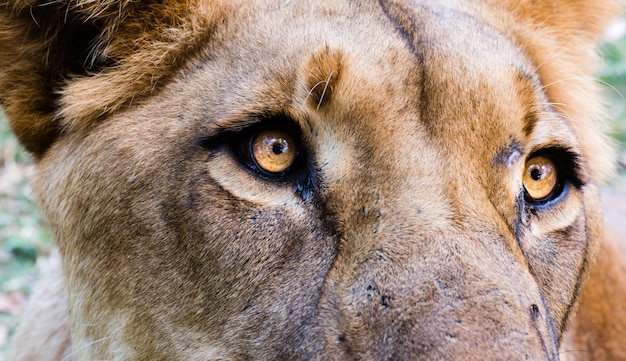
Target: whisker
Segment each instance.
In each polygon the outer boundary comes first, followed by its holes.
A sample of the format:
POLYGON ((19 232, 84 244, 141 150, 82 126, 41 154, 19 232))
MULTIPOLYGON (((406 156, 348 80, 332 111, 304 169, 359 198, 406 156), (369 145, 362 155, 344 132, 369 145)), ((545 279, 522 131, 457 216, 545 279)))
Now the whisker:
POLYGON ((317 106, 317 111, 320 108, 327 90, 329 86, 330 82, 331 79, 334 74, 334 71, 331 71, 331 72, 328 76, 325 82, 325 85, 321 95, 317 106))
POLYGON ((323 83, 327 83, 325 82, 327 81, 324 80, 320 81, 312 86, 304 100, 304 104, 306 104, 306 102, 313 93, 313 92, 317 87, 323 83))
POLYGON ((600 79, 596 79, 596 81, 606 86, 611 89, 616 93, 618 94, 621 99, 625 99, 621 92, 612 85, 607 82, 603 81, 600 79))
POLYGON ((77 354, 80 351, 93 345, 104 341, 113 337, 113 335, 110 335, 93 341, 83 345, 82 346, 72 350, 72 352, 63 358, 61 361, 66 361, 71 360, 73 356, 77 354))

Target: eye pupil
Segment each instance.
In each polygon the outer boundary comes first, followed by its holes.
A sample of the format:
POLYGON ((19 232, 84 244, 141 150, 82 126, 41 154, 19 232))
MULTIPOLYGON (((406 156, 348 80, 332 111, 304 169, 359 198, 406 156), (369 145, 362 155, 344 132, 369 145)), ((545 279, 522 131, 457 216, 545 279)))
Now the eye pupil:
POLYGON ((538 169, 533 169, 530 174, 532 179, 536 181, 539 181, 541 179, 542 175, 541 171, 538 169))
POLYGON ((281 142, 277 142, 272 146, 272 150, 274 154, 279 155, 285 152, 286 146, 286 145, 281 142))

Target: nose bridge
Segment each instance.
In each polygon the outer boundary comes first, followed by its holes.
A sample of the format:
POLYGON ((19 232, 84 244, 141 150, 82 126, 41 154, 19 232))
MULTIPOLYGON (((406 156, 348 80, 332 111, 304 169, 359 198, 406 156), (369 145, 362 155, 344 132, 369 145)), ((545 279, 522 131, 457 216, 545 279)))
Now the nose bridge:
POLYGON ((332 352, 350 352, 362 358, 375 359, 396 353, 395 359, 418 359, 422 358, 457 359, 463 354, 475 359, 489 347, 497 352, 498 358, 558 360, 556 342, 548 310, 544 304, 539 290, 525 266, 517 261, 498 230, 470 226, 472 220, 460 218, 451 198, 463 195, 450 193, 449 181, 444 174, 426 170, 444 166, 445 158, 431 157, 428 147, 402 134, 376 138, 379 144, 393 138, 405 143, 400 147, 362 157, 362 164, 343 175, 343 182, 334 182, 328 194, 328 206, 341 208, 341 212, 332 212, 340 240, 337 260, 328 277, 328 291, 321 303, 324 317, 330 317, 335 322, 338 334, 329 336, 333 340, 326 347, 332 352), (440 163, 423 167, 423 154, 428 161, 440 163))
POLYGON ((472 246, 462 246, 463 242, 477 244, 469 238, 454 235, 426 238, 403 235, 404 239, 382 233, 374 248, 351 249, 352 253, 339 256, 345 263, 331 271, 333 289, 326 295, 334 295, 322 301, 324 309, 334 315, 338 334, 330 336, 335 342, 328 347, 334 352, 347 352, 364 359, 381 359, 393 354, 392 359, 476 359, 485 355, 501 359, 557 360, 557 343, 549 312, 542 300, 539 290, 519 264, 512 263, 512 259, 498 259, 495 254, 482 254, 469 250, 472 246))
POLYGON ((362 242, 367 239, 376 239, 376 234, 387 232, 409 233, 417 231, 417 227, 427 218, 431 228, 447 228, 453 216, 453 202, 447 191, 451 182, 447 173, 447 161, 438 146, 420 126, 417 120, 406 117, 397 116, 383 130, 378 123, 357 120, 343 124, 336 124, 328 130, 328 134, 351 134, 348 141, 344 140, 339 148, 341 155, 337 156, 336 147, 332 147, 334 153, 323 158, 322 163, 332 165, 325 175, 325 183, 331 184, 325 202, 331 209, 331 213, 339 217, 336 223, 340 225, 352 225, 344 231, 355 233, 352 238, 360 238, 362 242), (403 231, 395 228, 409 227, 403 231))

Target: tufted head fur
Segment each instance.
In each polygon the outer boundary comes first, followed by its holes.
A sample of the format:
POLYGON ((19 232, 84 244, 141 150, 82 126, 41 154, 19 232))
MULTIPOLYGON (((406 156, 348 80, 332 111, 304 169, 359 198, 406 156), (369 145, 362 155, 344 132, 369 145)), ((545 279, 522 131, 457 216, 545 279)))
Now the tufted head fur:
POLYGON ((59 134, 91 126, 99 119, 130 105, 132 101, 154 91, 199 50, 211 36, 213 26, 224 19, 221 15, 223 10, 217 2, 189 1, 26 1, 1 1, 0 35, 3 42, 0 54, 3 71, 1 75, 3 107, 12 120, 12 126, 20 140, 28 150, 39 156, 51 145, 59 134))

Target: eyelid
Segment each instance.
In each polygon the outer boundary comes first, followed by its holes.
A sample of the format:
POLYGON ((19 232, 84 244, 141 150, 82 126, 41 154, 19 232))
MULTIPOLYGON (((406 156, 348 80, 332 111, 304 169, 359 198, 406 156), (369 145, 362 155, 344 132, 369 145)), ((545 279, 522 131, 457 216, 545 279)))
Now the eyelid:
POLYGON ((248 132, 253 127, 261 123, 263 119, 258 116, 246 116, 237 118, 220 120, 211 124, 207 135, 203 136, 197 138, 197 144, 206 149, 213 149, 226 142, 231 138, 239 135, 243 132, 248 132))
POLYGON ((297 120, 300 118, 295 118, 290 115, 293 112, 286 110, 275 111, 263 110, 256 112, 237 113, 209 123, 208 128, 206 131, 207 135, 198 138, 196 143, 205 148, 213 148, 223 142, 223 140, 254 128, 257 127, 262 127, 266 124, 273 124, 282 129, 288 131, 302 142, 302 127, 306 124, 297 120))

